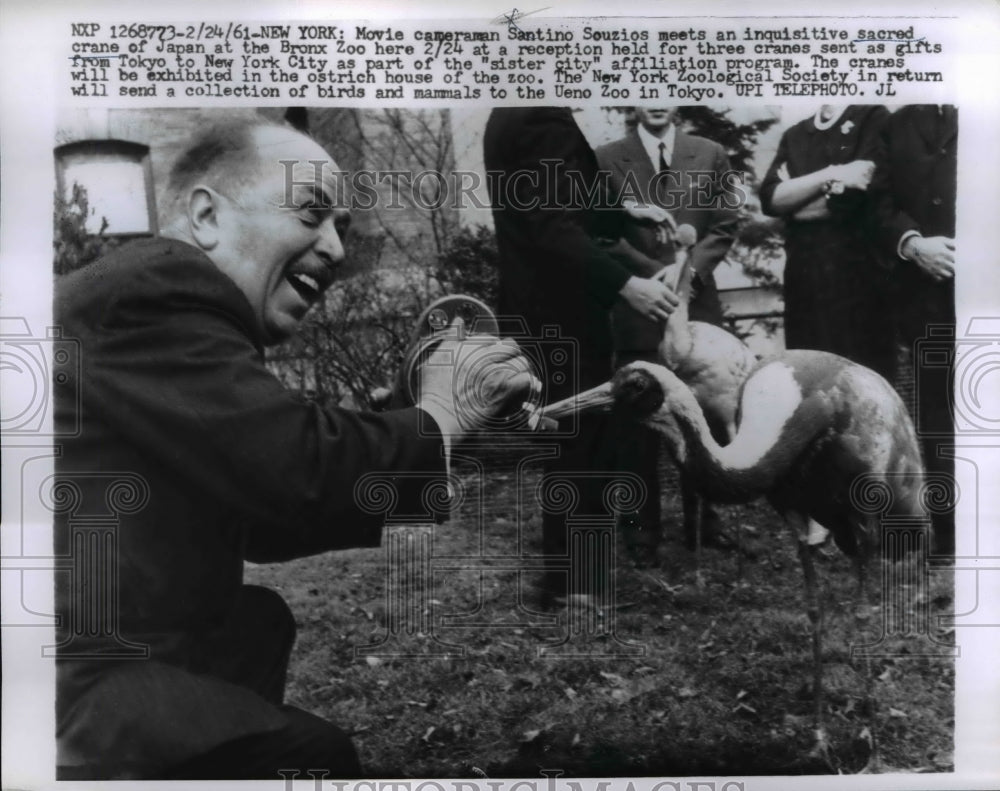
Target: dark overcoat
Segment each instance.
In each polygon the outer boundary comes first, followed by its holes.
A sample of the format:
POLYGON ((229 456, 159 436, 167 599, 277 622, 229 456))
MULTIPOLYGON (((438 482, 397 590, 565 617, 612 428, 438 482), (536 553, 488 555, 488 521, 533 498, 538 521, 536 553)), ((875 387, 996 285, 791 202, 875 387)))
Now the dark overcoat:
MULTIPOLYGON (((484 136, 484 159, 490 182, 493 213, 500 258, 500 312, 522 316, 535 335, 546 325, 559 326, 562 336, 576 343, 581 357, 579 386, 592 386, 607 380, 611 374, 610 362, 612 349, 608 312, 631 274, 616 253, 600 242, 610 215, 606 197, 599 188, 597 159, 568 108, 545 107, 493 109, 484 136)), ((548 394, 554 398, 571 394, 573 387, 555 388, 548 394)))
MULTIPOLYGON (((384 519, 375 496, 363 489, 370 473, 393 481, 416 470, 443 477, 442 441, 433 421, 419 426, 423 413, 414 408, 375 416, 321 408, 285 389, 263 364, 261 334, 244 293, 199 250, 179 241, 155 239, 130 244, 56 282, 54 315, 65 336, 79 343, 80 367, 55 384, 56 422, 68 434, 57 457, 56 551, 74 561, 73 574, 56 573, 56 599, 62 644, 57 659, 57 738, 60 766, 102 766, 102 776, 150 776, 226 741, 283 726, 281 711, 250 690, 213 678, 207 646, 231 616, 241 590, 244 561, 270 562, 341 548, 378 545, 384 519), (99 565, 80 564, 81 542, 103 523, 109 553, 99 565), (112 590, 98 612, 85 612, 88 589, 112 590)), ((422 508, 405 485, 399 507, 422 508)))

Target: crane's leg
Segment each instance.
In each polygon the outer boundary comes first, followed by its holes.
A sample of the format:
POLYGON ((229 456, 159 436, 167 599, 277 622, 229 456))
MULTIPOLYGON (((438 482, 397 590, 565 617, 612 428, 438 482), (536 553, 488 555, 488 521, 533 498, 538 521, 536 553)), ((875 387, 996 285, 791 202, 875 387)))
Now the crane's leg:
POLYGON ((877 701, 874 691, 875 678, 870 655, 865 655, 865 682, 866 708, 869 714, 869 722, 867 728, 867 738, 870 748, 869 759, 859 773, 864 774, 870 774, 882 773, 887 770, 881 759, 877 733, 877 701))
POLYGON ((684 536, 686 545, 695 551, 695 582, 698 587, 705 587, 701 569, 702 551, 702 499, 693 482, 682 469, 679 480, 681 492, 684 536))
MULTIPOLYGON (((742 526, 738 523, 736 527, 737 578, 742 583, 744 571, 744 560, 743 556, 744 552, 742 544, 742 526)), ((726 422, 724 434, 725 445, 730 444, 736 435, 737 430, 734 419, 735 409, 733 409, 730 419, 726 422)), ((735 395, 733 400, 735 401, 735 395)))
POLYGON ((862 607, 867 603, 868 597, 868 590, 867 571, 868 559, 864 550, 859 548, 858 552, 853 559, 857 577, 857 582, 856 603, 857 607, 862 607))
POLYGON ((737 582, 742 583, 744 575, 744 552, 742 542, 742 525, 737 522, 736 529, 736 544, 737 566, 737 582))
POLYGON ((694 498, 695 546, 695 564, 696 584, 698 588, 704 588, 706 584, 702 572, 702 563, 704 515, 703 508, 705 504, 701 496, 695 493, 694 498))
MULTIPOLYGON (((873 554, 885 574, 883 554, 872 552, 873 537, 880 536, 881 522, 879 518, 871 518, 858 533, 859 537, 855 562, 858 575, 858 583, 857 600, 855 604, 855 633, 860 634, 868 624, 871 617, 868 592, 868 566, 873 554)), ((877 729, 877 699, 875 693, 875 677, 870 654, 865 653, 865 707, 868 712, 867 740, 870 746, 870 754, 867 763, 860 773, 881 773, 887 770, 880 757, 877 729)))
POLYGON ((815 545, 809 542, 810 523, 805 515, 794 512, 789 512, 784 515, 786 520, 796 531, 799 558, 803 568, 806 591, 807 614, 812 627, 813 671, 813 718, 815 743, 810 755, 820 759, 833 768, 829 746, 824 726, 822 676, 822 610, 814 561, 815 545))
POLYGON ((857 589, 855 605, 856 618, 863 619, 868 617, 869 592, 868 587, 868 570, 873 556, 878 560, 882 559, 882 550, 879 540, 881 536, 881 522, 878 518, 855 521, 852 527, 856 538, 856 549, 853 560, 857 577, 857 589))

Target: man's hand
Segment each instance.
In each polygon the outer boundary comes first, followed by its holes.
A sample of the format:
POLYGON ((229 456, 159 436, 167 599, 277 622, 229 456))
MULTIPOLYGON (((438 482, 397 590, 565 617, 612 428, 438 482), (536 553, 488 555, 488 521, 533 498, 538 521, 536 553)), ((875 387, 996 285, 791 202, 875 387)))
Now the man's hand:
POLYGON ((636 311, 642 315, 653 320, 667 320, 679 303, 679 299, 675 292, 663 283, 654 279, 631 276, 619 292, 620 296, 636 311))
POLYGON ((925 272, 936 280, 941 281, 954 277, 955 244, 953 239, 942 236, 933 237, 911 236, 904 241, 901 251, 903 257, 915 263, 925 272))
POLYGON ((622 203, 622 208, 629 217, 642 224, 655 226, 656 242, 659 246, 667 244, 677 231, 677 224, 673 217, 666 209, 654 204, 642 204, 629 200, 622 203))
POLYGON ((481 336, 465 337, 462 323, 460 318, 450 326, 444 339, 420 368, 418 406, 432 416, 445 437, 456 439, 468 432, 486 426, 489 422, 528 400, 532 392, 540 393, 541 383, 531 372, 530 364, 513 340, 481 336))
POLYGON ((639 204, 633 201, 627 201, 623 203, 622 207, 626 214, 634 220, 645 223, 654 224, 668 223, 675 228, 676 224, 669 212, 665 209, 655 204, 639 204))

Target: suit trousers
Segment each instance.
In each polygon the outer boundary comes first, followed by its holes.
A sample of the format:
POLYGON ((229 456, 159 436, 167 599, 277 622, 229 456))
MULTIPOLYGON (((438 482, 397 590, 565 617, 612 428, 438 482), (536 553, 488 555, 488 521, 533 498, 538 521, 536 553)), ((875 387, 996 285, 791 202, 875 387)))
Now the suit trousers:
POLYGON ((215 634, 205 653, 205 672, 229 682, 252 689, 285 714, 286 724, 277 730, 244 736, 223 744, 167 770, 166 776, 171 779, 280 779, 279 770, 296 770, 304 777, 307 770, 327 770, 333 778, 358 778, 362 771, 354 746, 345 732, 317 716, 283 703, 287 667, 295 635, 294 619, 285 602, 274 591, 254 586, 243 586, 236 615, 224 629, 215 634))
MULTIPOLYGON (((633 474, 643 481, 645 492, 644 497, 635 511, 623 514, 619 521, 626 545, 654 550, 661 541, 661 487, 658 470, 662 439, 657 431, 640 423, 626 413, 613 415, 616 450, 616 468, 623 472, 633 474)), ((635 352, 622 352, 615 355, 615 365, 617 369, 636 361, 662 364, 657 351, 635 352)))
MULTIPOLYGON (((545 570, 542 582, 546 594, 559 596, 574 592, 600 597, 608 591, 610 567, 600 559, 604 554, 581 550, 581 543, 594 542, 606 548, 606 537, 613 532, 614 524, 606 494, 606 486, 615 476, 615 444, 611 417, 605 414, 579 415, 574 436, 559 439, 558 455, 545 463, 543 491, 550 491, 552 496, 542 495, 542 533, 545 570), (577 536, 571 538, 572 524, 587 525, 577 536)), ((610 334, 605 324, 595 325, 566 332, 566 336, 578 339, 577 375, 553 384, 547 398, 552 402, 608 381, 611 376, 610 334)))
POLYGON ((952 388, 954 372, 956 318, 953 281, 939 283, 905 268, 900 274, 900 285, 897 296, 900 335, 912 362, 916 400, 914 415, 926 471, 936 480, 945 483, 949 491, 947 499, 951 507, 935 509, 931 514, 935 554, 952 557, 955 549, 954 496, 954 421, 952 409, 952 388))
MULTIPOLYGON (((598 533, 613 537, 614 522, 606 496, 606 487, 616 475, 614 459, 613 419, 605 414, 580 416, 577 436, 560 442, 559 455, 544 466, 544 477, 553 482, 552 495, 543 504, 542 527, 546 569, 543 584, 549 594, 580 593, 599 597, 607 594, 612 558, 606 557, 601 549, 582 550, 582 543, 592 543, 592 547, 609 545, 598 533), (583 534, 571 538, 571 522, 586 526, 583 534)), ((613 540, 610 545, 613 555, 613 540)))

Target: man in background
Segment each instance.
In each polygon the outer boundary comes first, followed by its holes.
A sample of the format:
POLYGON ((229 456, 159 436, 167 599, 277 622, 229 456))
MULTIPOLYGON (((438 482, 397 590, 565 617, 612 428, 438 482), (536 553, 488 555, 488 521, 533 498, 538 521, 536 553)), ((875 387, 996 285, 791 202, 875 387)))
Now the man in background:
MULTIPOLYGON (((612 373, 612 346, 608 310, 621 303, 651 322, 664 322, 678 301, 672 291, 661 283, 628 270, 619 252, 598 241, 610 233, 603 227, 612 213, 600 210, 605 200, 599 189, 597 160, 568 108, 546 107, 517 108, 507 107, 492 110, 485 132, 484 157, 487 172, 492 175, 491 196, 500 261, 500 312, 505 315, 522 317, 530 334, 540 337, 543 326, 559 326, 562 338, 575 340, 578 354, 576 375, 559 383, 547 382, 546 400, 552 402, 607 381, 612 373)), ((577 473, 576 485, 579 501, 574 513, 591 517, 608 517, 601 490, 589 473, 614 474, 613 446, 607 416, 591 415, 580 418, 578 435, 561 443, 559 457, 546 464, 545 475, 577 473)), ((569 577, 555 568, 567 554, 567 512, 546 509, 543 514, 543 550, 550 567, 543 577, 542 603, 554 603, 569 593, 592 597, 605 593, 607 569, 570 568, 569 577)))
MULTIPOLYGON (((667 211, 677 225, 690 224, 698 237, 688 256, 693 272, 688 318, 721 326, 723 316, 713 272, 731 247, 738 222, 735 196, 729 194, 724 175, 730 172, 730 161, 721 145, 678 129, 676 108, 635 108, 637 126, 623 138, 596 149, 600 169, 611 172, 611 194, 638 203, 647 210, 644 216, 622 210, 616 232, 625 245, 643 255, 628 257, 630 272, 647 278, 674 261, 675 246, 661 241, 655 220, 665 221, 667 211)), ((645 481, 648 495, 644 505, 632 519, 629 531, 639 561, 651 560, 661 537, 661 498, 657 469, 661 444, 655 430, 624 421, 619 430, 619 468, 636 473, 645 481)), ((637 360, 659 363, 657 348, 663 336, 664 323, 619 302, 612 311, 612 328, 616 369, 637 360)), ((681 476, 685 515, 685 542, 693 547, 699 500, 692 482, 681 476)), ((728 545, 720 530, 718 513, 708 502, 702 503, 703 541, 706 545, 728 545)))
POLYGON ((954 358, 955 318, 955 295, 954 288, 958 113, 952 105, 909 105, 891 114, 884 128, 885 172, 876 176, 884 192, 880 210, 883 253, 893 261, 898 338, 906 348, 912 362, 916 387, 916 420, 927 471, 948 482, 950 508, 932 514, 935 554, 950 558, 956 549, 953 505, 954 445, 951 393, 954 358), (929 365, 924 362, 943 355, 949 362, 945 365, 929 365))

